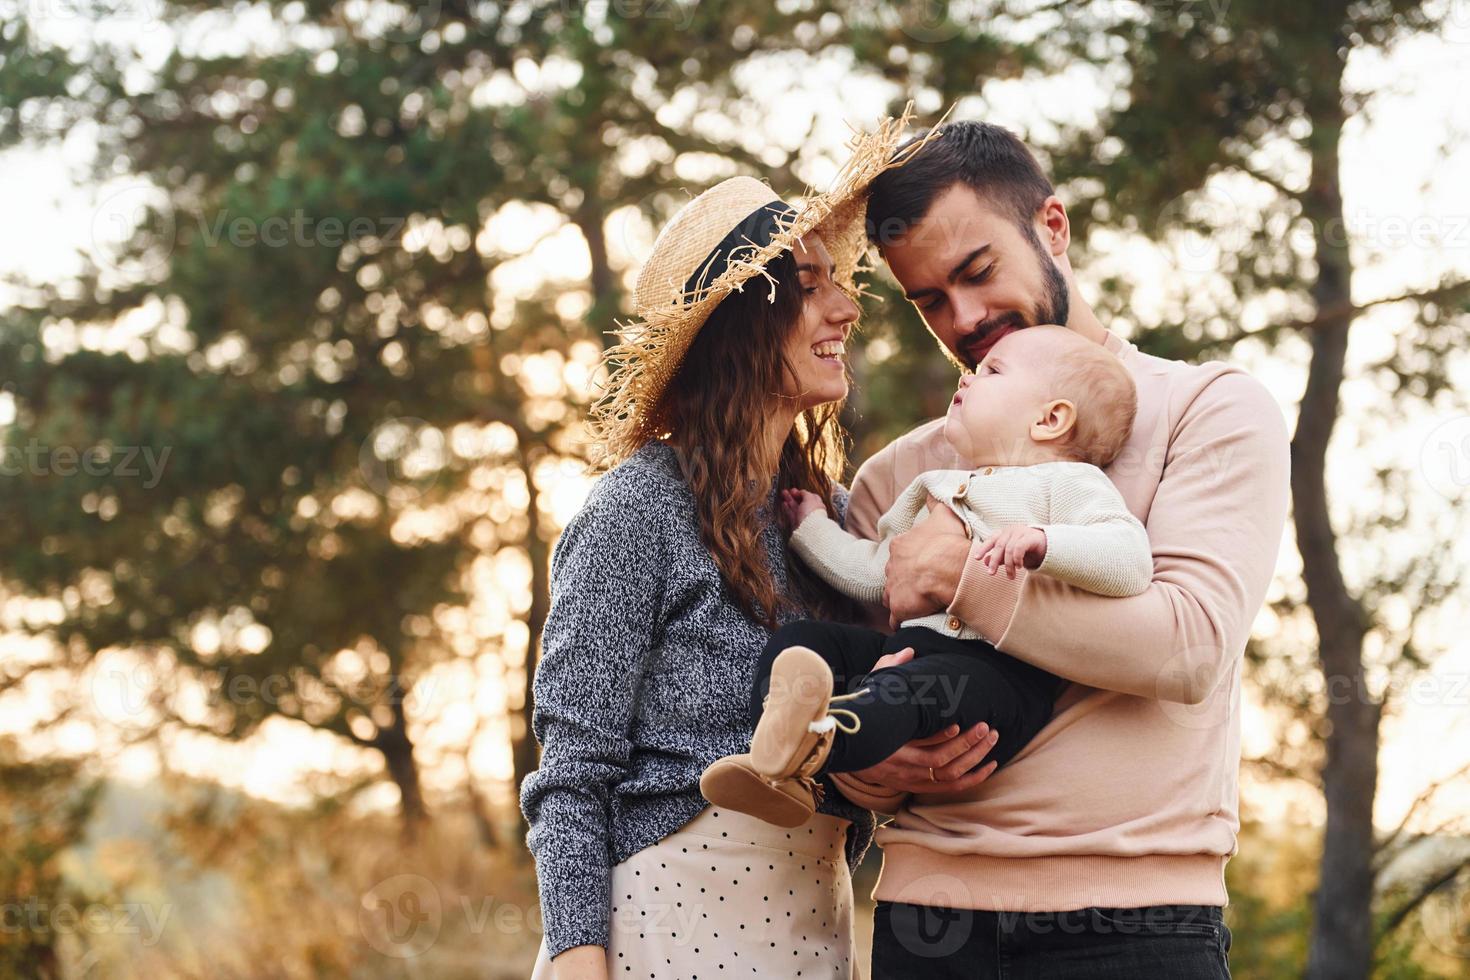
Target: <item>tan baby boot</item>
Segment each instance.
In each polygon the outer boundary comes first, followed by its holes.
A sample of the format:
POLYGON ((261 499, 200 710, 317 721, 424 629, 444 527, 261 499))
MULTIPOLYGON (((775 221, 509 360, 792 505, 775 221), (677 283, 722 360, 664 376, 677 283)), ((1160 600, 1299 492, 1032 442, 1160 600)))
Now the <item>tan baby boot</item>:
POLYGON ((848 700, 864 692, 833 698, 831 670, 822 658, 806 647, 788 647, 774 661, 763 714, 755 732, 750 753, 721 758, 705 770, 700 783, 702 795, 716 805, 743 812, 782 827, 797 827, 812 817, 824 792, 815 778, 828 758, 838 726, 849 732, 858 730, 857 716, 844 709, 828 709, 834 701, 848 700), (836 716, 847 715, 846 724, 836 716))
POLYGON ((794 646, 783 650, 773 662, 763 713, 754 733, 751 745, 751 762, 758 772, 774 780, 792 775, 815 753, 819 755, 814 772, 825 762, 831 746, 834 723, 827 721, 827 709, 833 693, 833 678, 829 666, 819 655, 806 647, 794 646))
POLYGON ((750 754, 724 756, 705 769, 700 780, 700 792, 710 803, 723 809, 746 813, 773 825, 790 828, 799 826, 810 819, 822 797, 823 788, 810 779, 802 780, 794 778, 772 781, 765 778, 750 763, 750 754))

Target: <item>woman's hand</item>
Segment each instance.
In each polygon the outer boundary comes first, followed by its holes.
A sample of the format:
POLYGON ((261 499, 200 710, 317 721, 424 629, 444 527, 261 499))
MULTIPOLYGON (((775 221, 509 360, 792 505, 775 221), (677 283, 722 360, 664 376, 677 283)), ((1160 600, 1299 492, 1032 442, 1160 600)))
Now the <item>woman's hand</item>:
MULTIPOLYGON (((995 761, 979 766, 998 741, 998 733, 982 722, 961 733, 958 725, 951 725, 932 736, 911 741, 877 765, 851 773, 858 779, 895 791, 911 793, 961 792, 982 784, 996 769, 995 761)), ((907 648, 881 657, 875 664, 874 671, 913 660, 914 649, 907 648)))
POLYGON ((597 945, 583 945, 566 949, 551 960, 553 977, 557 980, 608 980, 606 949, 597 945))

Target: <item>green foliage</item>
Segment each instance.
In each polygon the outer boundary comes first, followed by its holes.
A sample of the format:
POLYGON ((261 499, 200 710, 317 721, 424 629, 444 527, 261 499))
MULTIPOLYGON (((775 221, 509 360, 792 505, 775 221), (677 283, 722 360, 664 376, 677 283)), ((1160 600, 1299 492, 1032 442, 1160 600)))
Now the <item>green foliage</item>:
MULTIPOLYGON (((501 654, 518 775, 535 762, 525 724, 559 484, 584 458, 579 418, 593 392, 589 368, 627 302, 625 284, 645 232, 705 185, 733 173, 752 173, 795 195, 812 160, 809 132, 768 126, 774 106, 753 84, 769 68, 811 73, 827 59, 932 111, 981 92, 990 80, 1034 79, 1075 64, 1092 65, 1121 87, 1096 123, 1031 133, 1069 201, 1078 269, 1100 293, 1099 315, 1151 352, 1178 359, 1230 356, 1240 342, 1298 360, 1308 331, 1360 311, 1326 308, 1320 281, 1326 157, 1373 93, 1339 91, 1335 82, 1351 49, 1386 46, 1433 24, 1422 6, 1402 0, 1349 4, 1115 4, 953 5, 954 19, 923 20, 928 5, 851 3, 581 5, 558 2, 374 4, 272 1, 223 9, 197 2, 135 4, 180 44, 153 69, 102 37, 59 48, 23 16, 0 25, 0 146, 58 141, 81 126, 96 139, 96 177, 132 175, 148 187, 119 189, 99 215, 137 225, 122 246, 71 282, 29 284, 0 327, 0 377, 17 410, 2 447, 27 464, 1 479, 6 590, 56 600, 32 625, 57 643, 51 669, 86 671, 109 649, 130 650, 161 683, 127 710, 126 726, 243 739, 281 718, 378 752, 412 823, 424 815, 415 751, 432 713, 410 697, 416 683, 447 662, 501 654), (1157 312, 1133 302, 1134 277, 1087 275, 1111 233, 1160 244, 1184 265, 1157 312), (566 231, 587 250, 587 268, 546 268, 535 247, 566 231), (527 557, 531 597, 503 594, 484 566, 527 557), (254 8, 278 36, 217 43, 254 8), (149 324, 120 349, 87 339, 91 326, 149 324)), ((914 312, 881 277, 852 357, 857 384, 848 414, 858 461, 920 420, 942 413, 954 376, 914 312)), ((1263 890, 1253 843, 1231 865, 1237 976, 1285 977, 1305 963, 1309 898, 1298 889, 1263 890)), ((1441 282, 1408 296, 1425 328, 1368 370, 1395 399, 1448 395, 1447 362, 1461 346, 1467 289, 1441 282)), ((1429 607, 1443 597, 1452 568, 1394 544, 1407 509, 1384 507, 1343 535, 1385 557, 1359 591, 1366 609, 1408 588, 1429 607)), ((343 975, 360 965, 342 943, 291 933, 302 975, 343 975)), ((349 835, 346 798, 364 786, 357 772, 324 786, 323 825, 349 835)), ((78 830, 78 815, 41 849, 16 839, 26 868, 43 868, 78 830)), ((1379 620, 1395 670, 1423 665, 1411 637, 1379 620)), ((234 832, 289 846, 259 824, 223 829, 201 816, 216 849, 234 832)), ((1384 975, 1416 975, 1397 938, 1382 953, 1384 975)), ((1281 706, 1315 724, 1318 701, 1296 689, 1281 706)), ((1305 594, 1292 582, 1278 612, 1298 614, 1305 594)), ((1309 847, 1289 863, 1305 876, 1317 855, 1309 847)), ((272 884, 289 891, 310 876, 283 872, 272 884)), ((257 907, 262 929, 290 926, 257 907)))
POLYGON ((60 978, 59 963, 65 936, 80 933, 77 916, 94 899, 64 875, 63 853, 80 839, 96 801, 98 785, 82 776, 80 764, 62 761, 27 761, 15 739, 9 736, 0 738, 0 906, 4 913, 4 928, 0 930, 0 975, 12 977, 60 978))
MULTIPOLYGON (((183 1, 122 11, 176 42, 157 65, 100 35, 62 47, 24 16, 0 27, 0 141, 48 144, 84 123, 96 139, 95 176, 138 179, 105 199, 96 225, 128 233, 74 281, 28 285, 0 331, 0 375, 17 411, 3 438, 10 453, 31 453, 20 473, 5 477, 7 582, 15 591, 60 599, 61 621, 47 624, 68 668, 84 668, 108 647, 129 650, 165 684, 127 712, 129 728, 193 729, 238 740, 279 716, 380 752, 412 822, 422 817, 411 692, 435 665, 464 654, 447 622, 474 601, 474 562, 513 548, 531 557, 533 591, 544 598, 546 558, 558 528, 538 499, 581 452, 579 419, 592 390, 567 372, 586 367, 622 309, 630 243, 611 230, 617 209, 628 222, 660 220, 703 184, 742 171, 795 192, 802 133, 755 137, 767 107, 737 80, 764 59, 814 58, 850 43, 875 57, 914 43, 910 22, 854 4, 846 23, 832 9, 693 4, 593 10, 552 2, 417 5, 269 2, 225 12, 183 1), (526 280, 527 249, 485 229, 539 220, 548 235, 575 230, 591 261, 586 278, 549 268, 526 280), (128 319, 148 325, 123 351, 80 340, 92 326, 128 319), (220 28, 264 12, 268 33, 229 39, 220 28), (507 515, 505 489, 518 487, 531 499, 507 515), (183 705, 202 690, 204 709, 183 705)), ((963 41, 945 28, 954 63, 981 74, 1016 56, 1012 48, 963 41)), ((502 626, 476 640, 506 653, 512 710, 526 711, 526 670, 502 626)), ((903 398, 873 410, 877 431, 893 432, 912 415, 903 398)), ((533 658, 544 601, 526 609, 502 597, 499 606, 528 623, 533 658)), ((532 763, 523 719, 516 719, 518 775, 532 763)))

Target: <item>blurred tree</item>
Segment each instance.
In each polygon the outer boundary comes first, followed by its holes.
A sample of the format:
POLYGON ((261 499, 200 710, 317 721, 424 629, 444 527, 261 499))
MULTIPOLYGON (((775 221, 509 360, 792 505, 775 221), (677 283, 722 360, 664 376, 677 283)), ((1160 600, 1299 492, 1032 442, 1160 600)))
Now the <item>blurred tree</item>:
POLYGON ((126 706, 127 723, 146 732, 196 730, 227 739, 247 738, 269 718, 287 718, 380 753, 410 830, 426 816, 414 736, 434 706, 415 710, 415 687, 435 665, 497 649, 504 655, 516 783, 537 761, 528 725, 530 672, 547 608, 547 556, 559 527, 548 507, 580 457, 580 408, 592 394, 592 368, 622 299, 631 241, 609 241, 616 208, 659 217, 704 184, 743 170, 792 189, 803 132, 762 136, 762 106, 736 82, 739 67, 775 53, 823 50, 841 26, 822 12, 680 4, 580 9, 555 2, 364 4, 343 1, 239 6, 162 2, 124 11, 120 32, 57 39, 46 24, 18 15, 0 27, 0 143, 53 144, 84 128, 96 140, 95 178, 111 182, 94 226, 105 244, 74 281, 24 285, 0 335, 0 373, 17 409, 5 443, 30 461, 6 481, 6 577, 18 590, 58 599, 56 616, 33 627, 55 638, 64 665, 94 668, 102 651, 129 651, 124 687, 149 686, 147 705, 126 706))
MULTIPOLYGON (((935 115, 967 98, 973 98, 988 82, 1049 74, 1055 66, 1043 62, 1040 48, 1024 31, 1027 15, 1010 13, 1000 6, 958 3, 906 2, 887 4, 858 0, 841 4, 844 40, 852 49, 855 66, 889 82, 895 91, 887 112, 895 115, 909 99, 919 98, 935 115)), ((852 461, 857 464, 918 423, 945 414, 960 369, 927 330, 921 318, 881 266, 869 283, 873 301, 865 305, 864 316, 849 351, 854 384, 842 419, 853 439, 852 461)))
POLYGON ((1295 354, 1305 343, 1308 362, 1292 445, 1293 518, 1305 592, 1290 589, 1277 611, 1288 616, 1304 606, 1316 635, 1315 650, 1326 696, 1305 694, 1299 681, 1289 685, 1314 714, 1326 754, 1319 773, 1327 814, 1306 975, 1335 980, 1367 976, 1374 962, 1374 803, 1384 686, 1369 677, 1376 670, 1398 679, 1426 664, 1417 625, 1447 596, 1458 574, 1447 548, 1430 554, 1404 542, 1412 474, 1394 467, 1377 471, 1378 494, 1359 507, 1328 496, 1328 449, 1339 423, 1350 333, 1364 311, 1389 304, 1407 306, 1416 321, 1365 374, 1389 393, 1382 425, 1391 425, 1409 399, 1432 401, 1448 393, 1447 365, 1470 323, 1470 282, 1451 274, 1383 296, 1353 295, 1354 256, 1377 250, 1343 210, 1340 151, 1345 127, 1373 111, 1375 93, 1345 84, 1345 67, 1355 52, 1383 52, 1416 35, 1437 30, 1448 13, 1442 5, 1395 0, 1286 6, 1264 0, 1237 0, 1228 4, 1140 3, 1130 15, 1112 6, 1040 5, 1057 59, 1083 58, 1116 71, 1123 90, 1092 126, 1069 129, 1057 143, 1053 163, 1075 201, 1071 211, 1078 237, 1096 246, 1103 231, 1147 235, 1184 254, 1193 271, 1211 276, 1181 281, 1163 315, 1153 323, 1132 302, 1128 283, 1115 283, 1101 313, 1137 326, 1132 339, 1159 354, 1190 359, 1227 353, 1238 344, 1295 354))
MULTIPOLYGON (((498 652, 505 662, 516 783, 537 759, 526 721, 560 487, 579 471, 581 410, 596 382, 591 370, 649 226, 702 186, 735 172, 759 173, 784 192, 796 189, 806 132, 766 133, 770 104, 751 94, 751 79, 776 57, 841 53, 851 74, 879 77, 940 107, 1000 80, 1091 61, 1122 80, 1123 94, 1092 128, 1030 134, 1066 185, 1080 246, 1090 230, 1147 236, 1191 251, 1205 234, 1240 245, 1207 257, 1222 287, 1180 299, 1157 323, 1137 313, 1127 277, 1105 281, 1100 313, 1128 325, 1146 350, 1186 359, 1226 353, 1238 342, 1311 352, 1294 451, 1296 531, 1323 676, 1364 693, 1370 663, 1411 671, 1420 661, 1412 629, 1386 607, 1431 608, 1451 581, 1446 554, 1389 559, 1404 508, 1351 518, 1370 572, 1347 584, 1327 506, 1324 472, 1351 325, 1362 310, 1396 301, 1414 307, 1426 331, 1372 369, 1398 397, 1440 397, 1445 359, 1463 326, 1465 285, 1455 280, 1355 303, 1336 158, 1342 126, 1369 108, 1372 93, 1343 90, 1347 53, 1434 28, 1436 14, 1406 0, 1289 10, 1255 0, 1221 4, 886 4, 831 2, 743 9, 711 4, 418 3, 272 2, 231 7, 160 1, 123 10, 145 28, 59 40, 22 15, 0 26, 0 145, 95 139, 97 177, 110 182, 93 232, 121 244, 70 282, 27 284, 0 333, 0 376, 17 409, 4 448, 27 465, 5 479, 6 584, 58 600, 32 620, 67 668, 93 667, 102 651, 129 650, 152 687, 148 705, 124 704, 129 724, 243 739, 273 716, 305 724, 379 753, 411 827, 426 813, 414 744, 432 710, 415 704, 415 685, 438 663, 498 652), (1233 201, 1237 178, 1268 198, 1233 201)), ((1312 952, 1314 975, 1360 975, 1371 934, 1371 817, 1380 702, 1369 694, 1330 702, 1284 686, 1330 735, 1323 777, 1330 810, 1312 952)), ((854 353, 857 459, 924 416, 938 414, 952 378, 911 309, 887 292, 854 353)), ((1389 500, 1400 496, 1402 474, 1381 473, 1389 500)), ((1289 616, 1303 597, 1293 589, 1279 606, 1289 616)))
MULTIPOLYGON (((61 935, 86 931, 76 929, 77 918, 96 897, 86 895, 62 873, 61 857, 66 848, 80 839, 96 802, 99 784, 84 777, 79 764, 65 761, 27 761, 14 737, 0 737, 0 895, 5 911, 4 929, 0 929, 0 975, 51 980, 62 977, 61 935)), ((73 961, 80 950, 72 950, 66 959, 73 961)))
POLYGON ((1233 937, 1229 957, 1232 976, 1257 980, 1285 980, 1300 976, 1310 925, 1310 891, 1315 885, 1321 837, 1311 828, 1263 824, 1243 814, 1238 853, 1225 867, 1230 900, 1225 916, 1233 937))

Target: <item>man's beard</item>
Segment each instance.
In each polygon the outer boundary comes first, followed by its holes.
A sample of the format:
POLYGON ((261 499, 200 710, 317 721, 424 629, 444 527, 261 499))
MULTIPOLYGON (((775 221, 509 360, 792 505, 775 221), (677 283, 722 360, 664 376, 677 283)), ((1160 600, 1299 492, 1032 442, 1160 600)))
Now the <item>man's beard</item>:
POLYGON ((1042 268, 1044 299, 1035 312, 1036 320, 1030 325, 1051 324, 1065 326, 1070 313, 1070 299, 1066 281, 1032 230, 1028 228, 1032 245, 1042 268))
POLYGON ((960 358, 973 370, 997 340, 990 339, 1000 329, 1012 330, 1043 324, 1065 325, 1070 312, 1070 299, 1066 281, 1043 247, 1033 229, 1027 225, 1024 230, 1039 262, 1042 275, 1042 296, 1029 317, 1021 311, 1009 311, 981 322, 959 351, 960 358))

